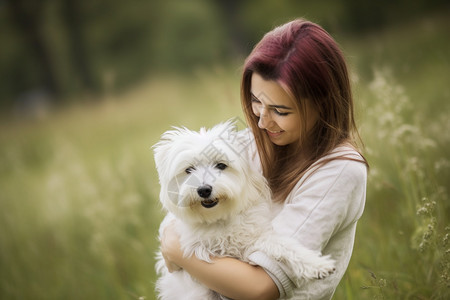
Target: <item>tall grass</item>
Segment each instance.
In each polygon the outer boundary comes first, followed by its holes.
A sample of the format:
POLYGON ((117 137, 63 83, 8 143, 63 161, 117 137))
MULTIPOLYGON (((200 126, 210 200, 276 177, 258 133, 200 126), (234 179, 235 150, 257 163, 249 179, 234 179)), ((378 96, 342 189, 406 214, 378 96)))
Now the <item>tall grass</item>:
POLYGON ((357 299, 448 299, 450 295, 450 245, 448 241, 450 230, 450 205, 448 191, 450 168, 450 157, 448 151, 450 144, 449 134, 445 130, 449 124, 447 108, 440 112, 436 110, 436 117, 432 120, 425 118, 421 110, 416 110, 404 87, 397 83, 388 69, 376 69, 373 80, 362 93, 369 103, 363 118, 362 134, 367 146, 367 157, 371 165, 365 214, 359 225, 353 260, 338 293, 338 299, 352 298, 357 299))
POLYGON ((237 82, 219 67, 213 74, 199 71, 195 74, 195 85, 187 79, 152 79, 130 93, 105 99, 99 104, 76 106, 52 113, 44 120, 26 121, 10 120, 1 124, 0 131, 0 299, 140 299, 154 299, 154 253, 157 247, 157 231, 162 215, 158 199, 159 186, 153 162, 152 145, 158 141, 160 134, 172 125, 184 125, 196 128, 235 116, 239 113, 237 82))
MULTIPOLYGON (((159 188, 150 148, 171 125, 183 125, 197 129, 241 114, 239 104, 239 71, 217 68, 212 71, 196 71, 191 78, 152 78, 129 93, 107 98, 95 105, 82 105, 50 113, 44 120, 23 122, 12 119, 0 123, 0 299, 154 299, 154 252, 158 246, 157 229, 162 216, 158 199, 159 188)), ((450 76, 448 60, 425 59, 416 66, 417 79, 399 72, 399 63, 388 55, 385 63, 389 68, 371 68, 365 62, 355 61, 355 74, 363 74, 359 80, 354 76, 359 122, 366 147, 366 155, 371 166, 365 212, 358 226, 354 253, 348 270, 336 292, 335 299, 450 299, 450 221, 449 181, 450 177, 450 147, 449 88, 439 80, 450 76), (424 94, 432 99, 430 108, 421 101, 424 94), (433 77, 424 71, 439 70, 438 77, 433 77)), ((369 60, 370 45, 360 43, 359 56, 369 60)))
POLYGON ((347 273, 337 292, 337 299, 450 299, 450 245, 448 241, 450 232, 450 203, 449 199, 450 175, 450 89, 446 80, 450 74, 450 63, 448 53, 450 45, 446 39, 442 39, 448 27, 448 18, 432 20, 425 18, 367 39, 357 46, 362 50, 358 59, 372 57, 373 61, 369 66, 359 61, 359 71, 363 79, 356 81, 356 93, 359 101, 361 130, 366 146, 366 155, 371 165, 365 213, 359 224, 353 258, 347 273), (364 70, 372 76, 364 76, 364 70))

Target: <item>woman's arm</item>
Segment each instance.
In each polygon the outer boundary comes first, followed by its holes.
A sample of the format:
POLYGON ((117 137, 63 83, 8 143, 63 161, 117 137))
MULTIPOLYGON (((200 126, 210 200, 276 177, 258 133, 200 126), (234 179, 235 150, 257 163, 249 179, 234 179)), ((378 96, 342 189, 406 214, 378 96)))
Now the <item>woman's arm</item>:
POLYGON ((177 266, 185 270, 192 276, 211 289, 229 298, 236 299, 275 299, 279 298, 279 292, 276 285, 268 274, 261 267, 251 265, 233 258, 212 258, 212 264, 198 259, 194 256, 188 257, 184 257, 179 243, 179 238, 172 225, 169 225, 165 230, 161 242, 161 252, 162 252, 170 271, 178 270, 177 266))

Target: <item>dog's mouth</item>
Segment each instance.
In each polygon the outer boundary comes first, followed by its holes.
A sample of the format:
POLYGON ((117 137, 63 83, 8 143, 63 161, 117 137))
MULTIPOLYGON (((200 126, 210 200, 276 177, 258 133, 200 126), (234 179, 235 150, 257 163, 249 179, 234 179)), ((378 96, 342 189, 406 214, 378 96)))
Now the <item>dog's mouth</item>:
POLYGON ((202 201, 201 200, 201 205, 206 208, 211 208, 217 205, 219 201, 217 200, 219 199, 207 199, 202 201))

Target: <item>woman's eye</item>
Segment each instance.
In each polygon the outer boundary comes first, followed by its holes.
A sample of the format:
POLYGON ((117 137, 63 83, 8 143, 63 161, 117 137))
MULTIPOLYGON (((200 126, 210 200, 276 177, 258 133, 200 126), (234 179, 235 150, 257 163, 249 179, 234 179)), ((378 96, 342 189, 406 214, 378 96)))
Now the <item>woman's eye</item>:
POLYGON ((188 174, 189 174, 195 170, 195 168, 194 167, 190 167, 186 169, 185 168, 185 172, 188 174))
POLYGON ((218 163, 215 167, 220 170, 225 170, 228 166, 226 164, 222 163, 218 163))
POLYGON ((290 113, 282 112, 281 112, 277 110, 275 110, 275 113, 280 116, 285 116, 289 114, 290 113))

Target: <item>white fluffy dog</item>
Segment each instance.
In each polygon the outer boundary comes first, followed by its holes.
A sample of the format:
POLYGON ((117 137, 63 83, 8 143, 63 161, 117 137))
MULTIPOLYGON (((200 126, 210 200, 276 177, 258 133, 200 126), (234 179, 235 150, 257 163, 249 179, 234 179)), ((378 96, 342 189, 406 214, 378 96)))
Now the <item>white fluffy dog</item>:
MULTIPOLYGON (((211 263, 210 257, 232 257, 248 262, 248 256, 255 251, 262 251, 268 256, 284 264, 291 278, 298 278, 297 282, 306 279, 314 279, 326 277, 334 271, 334 263, 331 259, 303 247, 295 240, 275 234, 271 227, 271 195, 269 187, 260 172, 251 168, 248 158, 249 135, 242 132, 237 132, 232 121, 217 125, 210 130, 202 129, 197 133, 184 128, 176 128, 163 134, 161 141, 154 146, 156 168, 158 172, 161 186, 160 201, 168 213, 160 228, 160 233, 169 222, 174 222, 180 237, 180 242, 185 256, 194 255, 200 259, 211 263)), ((159 252, 156 269, 159 275, 156 287, 160 299, 220 299, 221 296, 199 283, 183 270, 171 273, 167 271, 162 257, 159 252)))

